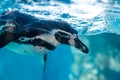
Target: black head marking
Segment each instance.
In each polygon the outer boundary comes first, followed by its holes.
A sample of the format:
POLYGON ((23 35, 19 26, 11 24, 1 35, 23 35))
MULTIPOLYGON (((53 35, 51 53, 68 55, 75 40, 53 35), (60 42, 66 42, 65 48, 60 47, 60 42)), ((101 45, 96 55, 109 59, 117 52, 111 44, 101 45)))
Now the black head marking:
POLYGON ((72 35, 62 32, 57 31, 59 32, 55 33, 55 36, 56 40, 62 44, 65 44, 70 45, 75 47, 81 51, 85 53, 88 53, 89 50, 88 49, 85 45, 81 42, 76 34, 70 34, 72 35))
POLYGON ((55 32, 55 37, 57 41, 63 44, 69 44, 68 40, 70 39, 70 35, 59 31, 56 33, 55 32))

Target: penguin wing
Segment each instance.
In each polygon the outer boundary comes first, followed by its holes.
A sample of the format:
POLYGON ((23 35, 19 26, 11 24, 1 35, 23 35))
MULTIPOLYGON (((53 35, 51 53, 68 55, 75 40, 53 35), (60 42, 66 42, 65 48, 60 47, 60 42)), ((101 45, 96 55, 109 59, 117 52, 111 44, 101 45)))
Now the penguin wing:
POLYGON ((24 36, 30 38, 31 38, 38 35, 47 34, 51 34, 49 33, 51 32, 46 29, 40 26, 44 26, 39 22, 34 22, 23 26, 19 31, 18 29, 18 32, 20 36, 24 36))

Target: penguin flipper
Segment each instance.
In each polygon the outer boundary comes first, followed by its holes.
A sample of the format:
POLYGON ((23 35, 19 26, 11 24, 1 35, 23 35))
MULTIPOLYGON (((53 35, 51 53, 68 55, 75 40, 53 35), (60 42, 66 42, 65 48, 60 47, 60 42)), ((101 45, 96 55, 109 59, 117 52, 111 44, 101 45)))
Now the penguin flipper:
POLYGON ((46 53, 44 56, 44 64, 43 73, 45 71, 46 67, 47 55, 46 53))
POLYGON ((28 24, 24 26, 22 26, 24 27, 19 30, 19 34, 22 36, 31 37, 33 37, 37 35, 46 34, 52 34, 46 29, 38 27, 41 25, 37 24, 40 22, 36 22, 28 24))

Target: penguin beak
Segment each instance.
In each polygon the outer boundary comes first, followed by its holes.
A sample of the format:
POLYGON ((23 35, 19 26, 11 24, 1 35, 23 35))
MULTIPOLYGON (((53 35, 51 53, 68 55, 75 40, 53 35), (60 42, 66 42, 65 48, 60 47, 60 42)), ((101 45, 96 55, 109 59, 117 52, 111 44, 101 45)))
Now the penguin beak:
POLYGON ((88 53, 89 51, 87 47, 77 38, 74 39, 75 43, 75 47, 85 53, 88 53))
POLYGON ((74 37, 72 36, 69 41, 69 44, 74 47, 87 54, 89 51, 87 47, 85 46, 87 45, 85 45, 80 41, 78 37, 74 37))
POLYGON ((58 32, 54 34, 56 35, 55 36, 56 40, 62 44, 65 44, 70 45, 74 47, 87 54, 89 51, 87 47, 80 41, 76 34, 70 35, 62 32, 58 32))

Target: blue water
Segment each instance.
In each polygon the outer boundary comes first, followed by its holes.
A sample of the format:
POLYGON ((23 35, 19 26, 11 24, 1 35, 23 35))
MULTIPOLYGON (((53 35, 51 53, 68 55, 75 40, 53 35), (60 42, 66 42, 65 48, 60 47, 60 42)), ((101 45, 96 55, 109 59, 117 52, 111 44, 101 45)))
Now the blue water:
POLYGON ((19 2, 13 3, 14 0, 1 0, 0 3, 0 13, 4 12, 6 10, 19 10, 33 15, 37 17, 41 17, 43 18, 56 20, 57 19, 61 19, 66 21, 71 24, 73 28, 74 28, 79 31, 80 38, 88 47, 90 51, 89 54, 84 54, 76 49, 72 47, 64 45, 60 45, 55 51, 49 53, 45 72, 41 74, 41 66, 40 57, 37 55, 21 55, 11 51, 5 48, 1 49, 0 50, 0 80, 118 80, 120 79, 120 26, 120 2, 116 0, 111 1, 103 0, 71 0, 72 2, 70 3, 65 0, 62 0, 62 2, 57 2, 53 1, 47 2, 43 0, 42 2, 29 2, 25 3, 24 0, 23 2, 19 2), (42 75, 42 79, 41 78, 42 75))

